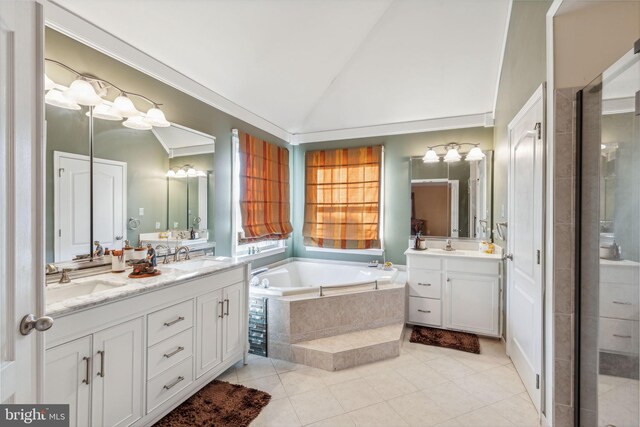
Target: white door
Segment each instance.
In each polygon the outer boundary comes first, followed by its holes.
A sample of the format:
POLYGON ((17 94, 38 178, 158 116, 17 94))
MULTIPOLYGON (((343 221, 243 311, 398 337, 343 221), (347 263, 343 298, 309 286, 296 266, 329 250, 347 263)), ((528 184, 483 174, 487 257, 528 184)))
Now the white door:
POLYGON ((224 313, 224 304, 222 296, 222 291, 220 290, 208 293, 197 298, 196 346, 196 377, 198 378, 202 375, 222 362, 222 328, 224 313))
POLYGON ((544 87, 541 86, 508 126, 510 154, 508 181, 508 250, 511 255, 508 263, 507 316, 507 350, 535 406, 540 410, 542 382, 543 339, 542 335, 543 315, 543 280, 542 251, 544 239, 544 196, 543 192, 544 152, 543 128, 544 112, 544 87))
POLYGON ((459 180, 448 180, 449 185, 451 221, 451 227, 450 236, 453 238, 459 238, 459 180))
MULTIPOLYGON (((87 254, 91 250, 90 239, 90 187, 90 162, 88 156, 54 151, 54 207, 55 249, 55 258, 56 262, 73 259, 76 255, 87 254)), ((94 158, 94 240, 99 240, 104 248, 120 248, 121 242, 116 243, 116 237, 126 238, 126 207, 127 163, 94 158)))
POLYGON ((448 273, 446 285, 446 290, 448 305, 445 326, 449 328, 495 336, 499 335, 499 279, 495 276, 487 276, 456 273, 448 273))
POLYGON ((142 335, 143 323, 142 318, 138 318, 102 331, 93 335, 92 403, 91 407, 93 426, 127 426, 142 417, 142 391, 144 382, 143 371, 143 339, 142 335))
POLYGON ((45 381, 45 392, 44 401, 48 404, 69 404, 69 426, 74 427, 90 426, 90 401, 92 380, 91 369, 91 336, 87 336, 46 350, 45 381))
POLYGON ((4 0, 0 2, 0 403, 35 403, 43 399, 42 380, 42 368, 44 361, 44 335, 38 332, 23 335, 18 331, 21 321, 26 314, 42 315, 44 311, 44 166, 45 162, 43 133, 44 116, 43 47, 42 43, 44 27, 42 6, 34 1, 4 0))
POLYGON ((224 313, 223 360, 224 360, 242 350, 244 341, 249 339, 245 331, 244 324, 248 320, 243 316, 244 306, 244 285, 241 283, 226 287, 223 291, 224 297, 224 313))

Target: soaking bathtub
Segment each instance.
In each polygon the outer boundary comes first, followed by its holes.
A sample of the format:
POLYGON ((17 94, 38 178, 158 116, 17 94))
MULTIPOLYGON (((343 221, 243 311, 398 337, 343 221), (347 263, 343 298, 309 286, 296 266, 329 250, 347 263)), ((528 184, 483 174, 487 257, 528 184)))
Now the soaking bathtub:
POLYGON ((251 286, 250 290, 252 294, 268 296, 283 296, 313 292, 318 293, 320 286, 329 291, 332 286, 339 287, 346 285, 354 285, 354 290, 363 290, 355 285, 359 284, 366 285, 377 281, 379 285, 395 283, 399 271, 395 267, 388 270, 379 268, 369 267, 365 264, 348 263, 333 263, 296 260, 268 268, 270 269, 256 276, 261 283, 266 279, 269 285, 267 289, 260 286, 251 286))

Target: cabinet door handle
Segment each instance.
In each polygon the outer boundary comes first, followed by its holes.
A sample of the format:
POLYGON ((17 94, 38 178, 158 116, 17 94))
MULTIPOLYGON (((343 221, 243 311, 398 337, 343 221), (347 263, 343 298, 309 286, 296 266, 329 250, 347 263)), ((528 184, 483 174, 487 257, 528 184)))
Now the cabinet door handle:
POLYGON ((100 371, 96 374, 99 376, 104 378, 105 372, 105 352, 102 350, 101 350, 97 352, 100 356, 101 357, 100 364, 100 371))
POLYGON ((425 313, 431 313, 431 310, 426 310, 418 309, 418 312, 425 313))
POLYGON ((631 335, 625 335, 613 334, 613 336, 619 338, 623 338, 627 339, 631 338, 631 335))
POLYGON ((177 349, 172 352, 164 354, 163 356, 166 358, 169 358, 184 350, 184 347, 180 346, 177 349))
POLYGON ((86 363, 85 379, 82 380, 82 383, 89 385, 90 385, 90 371, 91 357, 83 357, 83 361, 87 362, 86 363))
POLYGON ((164 389, 168 390, 172 388, 179 383, 184 380, 184 378, 183 376, 179 376, 178 378, 171 383, 169 384, 164 385, 163 388, 164 389))
POLYGON ((165 322, 164 325, 168 327, 173 325, 179 322, 184 320, 185 318, 181 316, 178 317, 178 318, 170 322, 165 322))
POLYGON ((224 316, 224 301, 219 301, 220 307, 220 314, 218 316, 219 318, 223 318, 224 316))
POLYGON ((428 287, 432 286, 431 283, 423 283, 419 282, 418 285, 421 286, 430 286, 428 287))
POLYGON ((617 301, 613 301, 614 304, 625 305, 632 305, 632 303, 631 302, 617 301))
POLYGON ((229 300, 227 297, 224 301, 226 304, 226 310, 224 314, 224 315, 228 316, 229 314, 229 300))

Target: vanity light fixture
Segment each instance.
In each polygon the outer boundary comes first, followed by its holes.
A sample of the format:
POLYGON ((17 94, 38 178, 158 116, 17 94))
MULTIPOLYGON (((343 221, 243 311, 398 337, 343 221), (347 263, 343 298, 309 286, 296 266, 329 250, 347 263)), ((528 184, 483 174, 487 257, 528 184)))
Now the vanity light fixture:
POLYGON ((172 169, 171 169, 167 171, 166 176, 168 178, 176 177, 176 172, 172 169))
POLYGON ((80 78, 73 81, 68 89, 63 92, 63 95, 78 104, 88 106, 95 106, 102 103, 102 99, 96 92, 92 84, 88 81, 82 78, 80 78))
POLYGON ((54 88, 55 86, 55 84, 45 73, 44 78, 44 85, 45 91, 48 91, 54 88))
POLYGON ((196 169, 190 165, 184 165, 183 167, 175 168, 168 170, 165 176, 168 178, 176 178, 197 177, 207 177, 207 171, 201 171, 196 169))
POLYGON ((118 97, 116 97, 113 104, 115 109, 124 117, 129 118, 137 116, 141 114, 135 107, 133 103, 129 97, 125 93, 121 93, 118 97))
POLYGON ((151 125, 157 127, 169 127, 170 123, 166 119, 164 113, 159 109, 157 105, 149 109, 146 114, 144 120, 151 125))
POLYGON ((478 146, 474 146, 469 152, 466 156, 465 160, 470 162, 474 161, 478 161, 482 160, 485 156, 485 155, 478 146))
MULTIPOLYGON (((107 103, 108 102, 103 102, 94 108, 93 117, 100 119, 114 121, 120 121, 124 119, 119 113, 112 105, 107 103)), ((89 111, 84 115, 90 116, 89 111)))
POLYGON ((183 169, 179 169, 176 174, 177 179, 178 178, 182 178, 187 177, 187 174, 185 170, 183 169))
POLYGON ((426 163, 436 163, 440 161, 439 157, 435 151, 431 148, 430 147, 423 158, 423 162, 426 163))
POLYGON ((130 116, 127 120, 123 122, 123 126, 131 129, 138 130, 148 130, 152 129, 152 125, 146 122, 142 116, 130 116))
POLYGON ((78 104, 64 96, 61 91, 56 88, 53 88, 48 91, 45 96, 45 103, 54 106, 66 109, 75 110, 79 110, 82 108, 78 104))
POLYGON ((447 153, 443 159, 447 163, 460 161, 461 157, 456 147, 454 146, 450 146, 447 151, 447 153))

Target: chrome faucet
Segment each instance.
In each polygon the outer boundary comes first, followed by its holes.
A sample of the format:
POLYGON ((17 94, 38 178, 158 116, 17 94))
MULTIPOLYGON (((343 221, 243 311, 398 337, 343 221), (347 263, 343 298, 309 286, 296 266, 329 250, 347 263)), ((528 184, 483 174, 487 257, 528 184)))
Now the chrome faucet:
POLYGON ((59 281, 59 283, 63 284, 70 283, 71 281, 69 274, 70 270, 71 272, 72 270, 67 268, 63 268, 62 270, 61 277, 59 281))
POLYGON ((178 262, 180 253, 183 249, 185 252, 185 260, 189 260, 190 258, 189 251, 190 251, 188 246, 180 246, 175 249, 174 258, 174 262, 178 262))
POLYGON ((158 250, 160 249, 164 249, 165 251, 164 255, 162 255, 163 257, 163 264, 169 264, 169 257, 170 249, 167 245, 161 244, 159 244, 155 246, 156 256, 158 256, 158 250))
POLYGON ((454 248, 452 247, 452 243, 451 239, 447 239, 446 242, 446 244, 444 250, 447 251, 454 251, 454 248))

